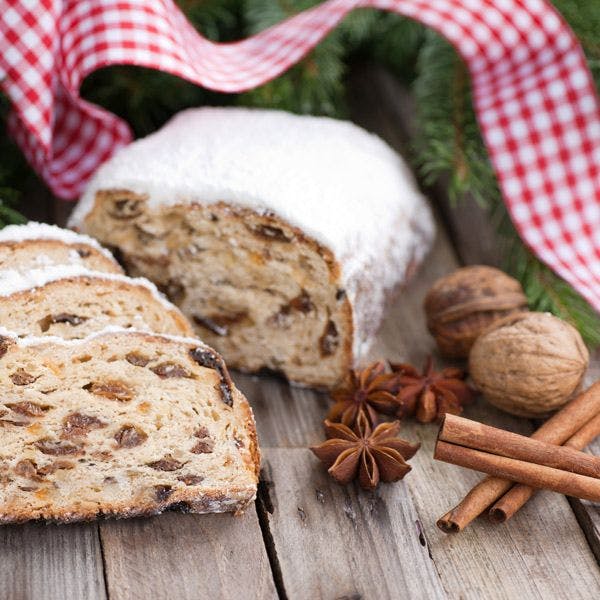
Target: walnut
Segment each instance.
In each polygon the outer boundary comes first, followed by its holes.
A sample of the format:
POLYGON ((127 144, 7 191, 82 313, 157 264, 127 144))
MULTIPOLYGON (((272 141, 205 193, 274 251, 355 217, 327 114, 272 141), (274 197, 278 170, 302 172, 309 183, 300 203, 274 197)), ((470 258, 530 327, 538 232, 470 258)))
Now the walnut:
POLYGON ((496 268, 484 266, 468 266, 460 269, 436 281, 426 296, 424 303, 428 329, 434 337, 441 353, 447 357, 466 358, 474 342, 481 333, 496 321, 509 315, 527 310, 527 299, 519 282, 496 268))
POLYGON ((541 416, 561 407, 569 400, 579 387, 589 362, 589 354, 578 331, 566 322, 550 314, 531 312, 507 318, 480 336, 475 342, 470 354, 469 371, 476 386, 490 403, 510 413, 521 416, 541 416))

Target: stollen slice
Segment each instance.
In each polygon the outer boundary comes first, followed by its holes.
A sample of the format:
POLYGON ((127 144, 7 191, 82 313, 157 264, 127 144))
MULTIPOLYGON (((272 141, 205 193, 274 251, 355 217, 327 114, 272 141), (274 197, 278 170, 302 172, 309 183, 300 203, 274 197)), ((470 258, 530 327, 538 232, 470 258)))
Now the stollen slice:
POLYGON ((172 507, 195 513, 243 511, 255 498, 260 458, 252 412, 244 396, 236 389, 219 354, 196 339, 109 328, 84 339, 69 341, 54 337, 16 337, 6 330, 0 330, 0 523, 10 523, 38 519, 65 522, 93 519, 100 516, 126 517, 156 514, 172 507))
POLYGON ((0 270, 14 269, 24 271, 31 269, 37 269, 52 265, 60 265, 73 264, 80 265, 92 270, 111 273, 122 274, 123 270, 109 251, 104 248, 93 238, 51 225, 32 221, 23 225, 9 225, 0 230, 0 270))
POLYGON ((190 335, 193 330, 182 313, 159 292, 153 284, 142 278, 133 279, 123 275, 88 270, 80 265, 56 265, 40 269, 33 269, 25 272, 16 270, 0 271, 0 324, 20 336, 33 335, 54 335, 69 339, 82 338, 109 325, 115 325, 177 335, 190 335))

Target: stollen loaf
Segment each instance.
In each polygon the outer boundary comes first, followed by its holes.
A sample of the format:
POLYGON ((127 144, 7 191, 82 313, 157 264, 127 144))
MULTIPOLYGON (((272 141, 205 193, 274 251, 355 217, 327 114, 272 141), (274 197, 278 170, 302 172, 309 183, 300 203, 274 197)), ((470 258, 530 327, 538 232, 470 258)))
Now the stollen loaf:
POLYGON ((183 111, 157 132, 120 150, 98 170, 72 215, 70 226, 118 250, 129 273, 151 278, 193 322, 199 336, 222 353, 230 366, 253 372, 268 369, 284 374, 290 381, 327 389, 340 383, 349 369, 365 356, 381 322, 388 299, 406 281, 424 256, 435 232, 430 211, 402 159, 379 138, 350 123, 328 118, 293 115, 277 111, 234 108, 202 108, 183 111))

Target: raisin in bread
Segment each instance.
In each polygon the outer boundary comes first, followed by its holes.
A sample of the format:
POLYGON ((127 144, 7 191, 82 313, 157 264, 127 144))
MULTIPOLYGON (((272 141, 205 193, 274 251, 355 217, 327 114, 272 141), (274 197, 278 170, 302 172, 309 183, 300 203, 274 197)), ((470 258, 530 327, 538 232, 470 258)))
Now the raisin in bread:
POLYGON ((99 169, 72 216, 70 225, 119 250, 130 273, 144 275, 155 281, 195 324, 199 335, 223 354, 229 365, 253 372, 265 368, 281 372, 294 382, 329 388, 338 384, 352 365, 364 357, 383 317, 384 307, 392 292, 410 276, 429 246, 433 233, 432 215, 401 158, 381 140, 348 122, 262 110, 206 108, 185 111, 156 133, 121 150, 99 169))
POLYGON ((84 337, 109 325, 115 325, 177 335, 192 335, 192 329, 187 320, 176 307, 160 294, 154 285, 145 279, 133 279, 123 275, 91 271, 80 265, 59 265, 24 272, 15 270, 0 271, 0 324, 20 336, 33 335, 53 335, 68 339, 84 337))
POLYGON ((43 223, 30 222, 24 225, 10 225, 0 230, 0 269, 5 270, 9 269, 24 270, 35 268, 42 268, 49 265, 77 264, 93 270, 112 273, 122 274, 123 270, 112 256, 109 251, 101 247, 96 240, 88 236, 77 234, 70 230, 62 229, 56 226, 43 223))
POLYGON ((0 522, 20 522, 38 518, 66 522, 95 518, 100 515, 122 517, 155 514, 175 506, 195 513, 241 511, 254 499, 257 485, 259 454, 252 412, 244 396, 235 387, 219 354, 195 339, 110 329, 84 339, 67 341, 54 337, 17 339, 3 329, 0 333, 0 481, 0 522))

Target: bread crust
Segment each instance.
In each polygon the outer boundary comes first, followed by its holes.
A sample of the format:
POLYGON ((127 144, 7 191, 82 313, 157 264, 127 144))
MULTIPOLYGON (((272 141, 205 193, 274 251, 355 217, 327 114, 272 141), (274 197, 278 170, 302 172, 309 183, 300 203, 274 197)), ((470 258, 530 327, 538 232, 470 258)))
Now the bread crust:
POLYGON ((255 487, 230 487, 225 497, 221 491, 217 490, 203 492, 203 497, 200 501, 192 490, 184 489, 174 491, 166 502, 155 502, 149 501, 134 505, 130 503, 96 503, 94 508, 71 511, 66 509, 52 512, 43 510, 31 511, 16 509, 10 512, 0 512, 0 524, 20 524, 34 520, 41 520, 49 523, 66 524, 84 521, 91 521, 101 518, 126 518, 155 516, 169 510, 178 510, 195 514, 202 514, 228 512, 233 512, 237 515, 243 514, 250 504, 255 500, 256 494, 255 487))

